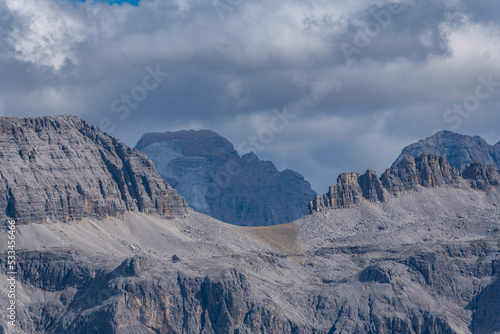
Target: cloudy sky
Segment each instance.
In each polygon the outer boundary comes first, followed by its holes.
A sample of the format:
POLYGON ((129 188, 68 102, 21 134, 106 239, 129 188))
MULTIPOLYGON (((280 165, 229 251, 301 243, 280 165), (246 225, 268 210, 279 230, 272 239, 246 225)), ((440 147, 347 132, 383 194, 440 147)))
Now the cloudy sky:
POLYGON ((403 147, 440 129, 483 136, 491 145, 500 139, 500 28, 499 24, 500 2, 489 0, 403 0, 391 2, 374 0, 333 1, 329 0, 151 0, 131 1, 0 0, 0 114, 22 117, 67 114, 76 114, 133 147, 144 132, 203 128, 212 129, 229 139, 242 154, 252 150, 261 158, 271 160, 281 169, 289 168, 301 172, 319 193, 324 193, 342 171, 364 171, 370 167, 380 173, 393 162, 403 147))

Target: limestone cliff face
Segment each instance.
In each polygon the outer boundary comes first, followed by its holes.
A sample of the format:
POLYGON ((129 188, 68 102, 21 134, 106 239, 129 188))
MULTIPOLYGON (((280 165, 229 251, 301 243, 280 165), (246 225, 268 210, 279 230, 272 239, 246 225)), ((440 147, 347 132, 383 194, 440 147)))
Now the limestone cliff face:
POLYGON ((182 130, 184 131, 145 134, 138 143, 136 148, 147 155, 154 163, 160 175, 177 190, 194 210, 204 213, 225 222, 238 225, 251 226, 273 225, 291 222, 303 216, 306 212, 306 206, 316 195, 309 184, 299 173, 289 170, 279 172, 271 162, 260 160, 253 152, 240 157, 230 142, 213 131, 205 130, 182 130))
MULTIPOLYGON (((328 193, 311 204, 310 212, 355 206, 364 201, 377 202, 394 201, 389 205, 374 205, 306 216, 294 223, 271 227, 243 228, 222 223, 205 215, 192 212, 184 218, 169 221, 134 211, 181 215, 186 209, 184 201, 167 186, 146 158, 77 118, 68 116, 27 120, 1 119, 0 181, 5 215, 26 222, 46 219, 69 220, 87 216, 125 215, 121 218, 103 222, 91 219, 76 223, 26 224, 17 227, 17 333, 66 333, 169 334, 173 333, 228 334, 259 333, 331 334, 400 333, 496 333, 500 331, 500 248, 498 244, 500 215, 500 176, 495 167, 477 163, 469 165, 460 173, 441 158, 431 155, 407 158, 378 178, 375 172, 342 174, 328 193)), ((271 163, 263 163, 250 153, 244 165, 233 164, 231 158, 215 169, 234 180, 221 187, 228 194, 246 191, 262 197, 270 191, 269 178, 248 185, 244 176, 251 171, 260 176, 275 170, 271 163)), ((0 287, 7 290, 7 238, 0 238, 0 287)), ((283 185, 303 182, 294 172, 284 171, 272 186, 285 193, 283 185)), ((11 301, 5 293, 0 295, 0 308, 6 310, 11 301)), ((198 166, 201 159, 181 160, 181 166, 198 166)), ((12 333, 4 317, 0 324, 0 333, 12 333)), ((293 196, 278 199, 284 203, 294 202, 293 196)), ((251 207, 237 206, 243 212, 253 212, 251 207)), ((215 198, 227 201, 233 197, 223 195, 215 198)))
POLYGON ((308 208, 308 212, 322 211, 326 209, 346 208, 359 205, 363 198, 372 202, 385 202, 387 195, 387 193, 378 177, 374 171, 369 170, 363 175, 356 173, 344 173, 339 176, 337 180, 337 185, 333 186, 330 186, 328 193, 317 197, 316 200, 310 203, 308 208))
POLYGON ((390 193, 395 195, 401 192, 406 191, 417 190, 419 186, 430 188, 448 185, 451 186, 459 186, 461 181, 460 172, 456 169, 450 166, 448 162, 444 159, 430 154, 423 154, 416 158, 410 157, 404 159, 397 165, 387 170, 381 177, 382 183, 390 193))
POLYGON ((451 166, 459 170, 463 170, 468 164, 475 162, 479 162, 486 165, 492 165, 500 169, 500 142, 491 147, 485 140, 478 136, 471 136, 463 135, 449 131, 440 131, 431 137, 421 140, 404 148, 401 154, 394 163, 393 166, 397 165, 400 161, 407 157, 417 157, 424 153, 433 154, 445 158, 451 166))
POLYGON ((9 117, 0 117, 0 220, 10 216, 20 223, 42 222, 48 219, 59 221, 79 220, 85 217, 101 217, 119 216, 126 211, 139 211, 149 213, 156 213, 166 216, 182 215, 188 211, 186 203, 160 176, 155 170, 153 163, 140 153, 121 143, 117 139, 104 134, 100 130, 75 116, 68 116, 20 119, 9 117))
POLYGON ((470 180, 472 188, 480 190, 488 190, 492 187, 500 186, 500 175, 498 171, 493 166, 489 166, 481 164, 476 162, 471 164, 466 167, 462 173, 462 177, 467 180, 470 180))
POLYGON ((470 188, 485 191, 500 184, 500 173, 495 167, 484 165, 480 163, 473 163, 466 166, 464 170, 460 172, 449 164, 444 158, 425 153, 415 158, 410 156, 403 159, 396 165, 386 170, 379 179, 374 171, 369 170, 363 175, 355 173, 345 173, 340 175, 335 186, 331 186, 328 193, 318 197, 308 205, 308 213, 323 211, 330 209, 345 208, 359 205, 363 199, 373 202, 386 202, 390 196, 396 196, 401 193, 412 191, 418 191, 420 187, 431 188, 446 186, 461 188, 470 188))
MULTIPOLYGON (((495 242, 491 241, 402 246, 385 250, 381 244, 370 250, 359 247, 322 248, 302 266, 281 254, 265 254, 225 255, 226 269, 219 257, 207 260, 211 266, 209 274, 195 266, 188 269, 163 259, 140 255, 127 258, 120 265, 101 255, 90 256, 88 252, 59 249, 19 253, 18 284, 24 287, 20 296, 23 301, 18 325, 20 333, 121 333, 125 334, 172 333, 232 334, 237 333, 325 333, 497 333, 500 329, 500 318, 498 314, 500 291, 500 254, 495 242), (268 277, 298 278, 296 282, 287 286, 268 277), (333 274, 340 275, 337 280, 320 280, 324 275, 333 274), (315 284, 311 284, 311 277, 317 278, 315 284), (364 260, 364 256, 370 256, 370 261, 364 260)), ((0 332, 8 332, 6 322, 0 322, 0 332)), ((0 257, 0 267, 6 264, 0 257)))

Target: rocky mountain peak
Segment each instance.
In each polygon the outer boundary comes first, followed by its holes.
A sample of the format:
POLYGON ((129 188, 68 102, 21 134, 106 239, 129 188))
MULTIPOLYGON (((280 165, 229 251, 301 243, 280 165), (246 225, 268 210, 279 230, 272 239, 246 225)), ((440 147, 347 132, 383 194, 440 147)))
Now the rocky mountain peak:
POLYGON ((392 196, 397 196, 402 193, 416 191, 422 188, 448 187, 469 188, 480 190, 487 190, 500 184, 500 174, 495 167, 478 163, 468 164, 462 173, 447 162, 444 158, 432 154, 424 153, 415 158, 411 156, 405 157, 394 166, 386 170, 379 179, 374 171, 369 170, 363 175, 356 173, 346 173, 339 175, 336 186, 331 186, 328 193, 318 197, 308 205, 308 213, 356 206, 360 204, 363 199, 372 202, 386 202, 392 196))
POLYGON ((417 190, 419 186, 430 188, 448 185, 457 187, 460 183, 460 172, 454 168, 443 158, 432 154, 425 153, 415 158, 411 156, 407 157, 400 161, 397 165, 390 168, 381 176, 381 180, 384 186, 390 193, 395 195, 401 192, 408 191, 417 190))
POLYGON ((337 185, 329 187, 329 192, 322 196, 318 196, 315 201, 310 202, 308 209, 308 213, 330 209, 346 208, 359 205, 363 199, 373 202, 384 202, 387 196, 384 188, 376 172, 369 170, 364 174, 354 173, 342 173, 337 180, 337 185))
POLYGON ((147 133, 142 136, 135 148, 140 151, 144 150, 147 147, 164 143, 178 142, 182 147, 182 154, 185 156, 202 156, 207 158, 220 159, 227 159, 232 156, 238 156, 237 152, 229 141, 212 130, 201 129, 203 130, 191 130, 169 131, 162 133, 147 133))
POLYGON ((491 147, 483 138, 476 136, 468 136, 444 130, 437 133, 430 137, 419 141, 404 148, 401 154, 396 160, 393 165, 394 166, 407 157, 416 157, 424 153, 428 153, 445 158, 451 166, 459 170, 463 170, 467 165, 473 162, 480 162, 486 165, 493 165, 500 169, 500 142, 491 147))
MULTIPOLYGON (((0 202, 8 215, 24 223, 54 218, 58 223, 17 226, 15 279, 3 272, 3 290, 15 288, 16 328, 0 320, 0 333, 204 333, 485 333, 500 332, 500 250, 498 246, 500 213, 500 176, 495 166, 476 163, 468 164, 461 173, 441 157, 429 154, 404 158, 380 177, 373 171, 341 174, 329 192, 312 203, 311 212, 350 207, 346 210, 308 215, 292 223, 269 227, 239 228, 195 212, 167 223, 157 214, 170 215, 186 213, 185 203, 161 178, 147 158, 75 117, 49 117, 41 119, 0 118, 0 202), (123 212, 123 217, 102 222, 94 218, 119 215, 123 212), (364 201, 392 203, 356 206, 364 201), (61 223, 87 216, 82 222, 61 223)), ((200 176, 206 176, 219 191, 204 196, 211 208, 240 215, 250 221, 257 220, 255 212, 269 214, 267 222, 290 213, 308 189, 301 175, 288 169, 280 173, 271 162, 260 161, 256 155, 232 156, 225 161, 203 153, 186 155, 195 145, 183 151, 184 139, 150 144, 163 152, 167 167, 180 172, 178 184, 193 179, 192 189, 199 189, 200 176), (211 162, 216 165, 211 174, 204 174, 211 162)), ((6 293, 0 295, 0 308, 11 311, 12 299, 6 293)), ((8 253, 0 257, 0 267, 8 268, 8 253)), ((0 238, 0 249, 9 250, 8 238, 0 238)), ((222 139, 221 145, 231 149, 222 139)))
POLYGON ((291 222, 303 216, 306 212, 307 203, 316 196, 309 183, 298 173, 290 170, 278 171, 272 162, 260 160, 255 153, 251 152, 240 157, 228 140, 212 131, 206 130, 188 130, 144 135, 138 143, 136 147, 153 161, 160 175, 182 195, 193 209, 228 223, 252 226, 273 225, 291 222))
POLYGON ((185 214, 188 209, 184 199, 165 183, 156 171, 152 162, 139 152, 125 145, 118 140, 103 133, 97 128, 73 115, 19 119, 12 117, 0 117, 0 203, 2 219, 10 217, 22 223, 41 222, 49 219, 61 221, 79 220, 85 217, 97 217, 102 218, 119 216, 128 211, 138 211, 169 216, 185 214))

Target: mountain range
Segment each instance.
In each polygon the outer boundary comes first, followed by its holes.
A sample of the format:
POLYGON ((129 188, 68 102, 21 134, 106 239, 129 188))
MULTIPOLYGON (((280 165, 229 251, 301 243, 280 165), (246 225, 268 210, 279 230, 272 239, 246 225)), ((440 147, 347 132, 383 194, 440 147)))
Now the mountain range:
MULTIPOLYGON (((1 204, 3 218, 16 219, 17 284, 16 295, 17 326, 14 330, 3 317, 0 323, 0 333, 119 333, 123 334, 176 333, 228 334, 255 333, 500 333, 500 177, 497 167, 476 161, 459 170, 442 157, 424 152, 416 157, 406 157, 379 176, 369 170, 364 174, 344 173, 325 195, 312 199, 308 214, 290 223, 273 226, 247 227, 228 224, 187 207, 186 202, 160 175, 147 157, 72 115, 26 119, 1 118, 0 152, 1 204)), ((0 287, 4 291, 8 289, 6 270, 0 272, 0 287)), ((10 301, 5 292, 0 297, 0 307, 6 310, 10 301)), ((0 240, 0 249, 7 250, 8 239, 6 233, 0 240)), ((0 267, 7 268, 7 253, 3 250, 0 267)), ((179 162, 188 155, 189 144, 179 162)))
POLYGON ((417 191, 421 187, 431 188, 444 186, 462 189, 470 189, 487 191, 500 185, 500 173, 495 167, 476 162, 467 165, 462 172, 453 167, 443 158, 427 153, 423 153, 415 158, 407 157, 385 171, 380 178, 370 169, 365 174, 351 173, 344 173, 339 176, 335 186, 331 186, 328 193, 317 197, 315 201, 311 202, 308 207, 308 213, 322 211, 329 209, 346 208, 358 205, 364 200, 377 203, 388 202, 392 196, 398 196, 402 193, 410 191, 417 191))

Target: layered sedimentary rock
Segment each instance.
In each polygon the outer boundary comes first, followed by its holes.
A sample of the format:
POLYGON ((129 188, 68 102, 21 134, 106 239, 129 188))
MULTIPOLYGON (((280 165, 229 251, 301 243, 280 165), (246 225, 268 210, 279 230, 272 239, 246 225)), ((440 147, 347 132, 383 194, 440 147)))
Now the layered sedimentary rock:
POLYGON ((363 175, 356 173, 344 173, 339 176, 337 180, 337 185, 329 187, 329 192, 322 196, 318 196, 315 201, 310 202, 308 209, 309 213, 317 211, 321 211, 327 208, 346 208, 359 205, 363 199, 373 202, 382 202, 386 200, 387 196, 387 192, 384 188, 380 180, 374 171, 369 170, 363 175))
MULTIPOLYGON (((338 210, 335 215, 327 213, 308 215, 293 223, 270 227, 246 228, 222 223, 202 214, 193 212, 185 219, 166 220, 140 213, 126 213, 123 218, 97 223, 90 219, 80 222, 36 224, 18 226, 17 307, 17 334, 52 333, 118 333, 122 334, 219 333, 335 334, 396 333, 495 333, 500 330, 499 303, 500 249, 499 245, 500 193, 496 187, 487 192, 447 187, 441 187, 406 193, 383 205, 362 203, 360 207, 338 210)), ((4 317, 0 322, 0 334, 13 332, 4 317)), ((6 293, 0 295, 0 307, 6 310, 9 300, 6 293)), ((5 291, 7 278, 4 270, 0 274, 0 288, 5 291)), ((6 249, 7 238, 0 238, 0 249, 6 249)), ((0 267, 4 268, 7 258, 0 255, 0 267)))
POLYGON ((145 134, 138 143, 136 148, 147 155, 154 163, 160 175, 176 189, 194 210, 207 214, 222 221, 238 225, 255 226, 272 225, 290 222, 302 217, 306 212, 306 206, 316 195, 309 184, 299 173, 289 170, 279 172, 271 162, 260 160, 253 152, 240 157, 230 142, 213 131, 205 130, 185 130, 183 131, 145 134))
POLYGON ((0 219, 13 218, 20 223, 41 222, 49 219, 59 221, 79 220, 85 217, 117 217, 128 211, 138 211, 169 216, 181 215, 186 213, 188 209, 184 199, 162 179, 155 169, 152 162, 144 155, 119 142, 116 138, 103 134, 100 130, 75 116, 68 116, 19 119, 11 117, 0 117, 0 219))
POLYGON ((411 156, 404 158, 396 165, 386 170, 380 178, 371 169, 362 175, 355 173, 345 173, 340 175, 335 186, 331 186, 328 193, 318 197, 308 205, 308 213, 330 209, 345 208, 358 205, 364 200, 375 202, 386 202, 390 196, 396 196, 404 192, 417 191, 421 188, 430 188, 446 186, 461 188, 470 188, 485 191, 500 184, 500 173, 495 167, 477 163, 468 164, 462 172, 451 166, 444 158, 425 153, 415 158, 411 156))
POLYGON ((453 168, 461 170, 470 163, 479 162, 483 164, 496 166, 497 169, 500 168, 500 142, 491 147, 485 140, 478 136, 470 136, 458 134, 450 131, 441 131, 430 137, 403 148, 401 155, 394 162, 393 166, 397 165, 403 159, 410 156, 417 157, 423 153, 427 153, 436 155, 445 158, 453 168))
MULTIPOLYGON (((483 263, 476 263, 473 255, 451 258, 442 253, 445 247, 440 247, 437 255, 422 249, 391 259, 389 255, 353 274, 345 282, 319 283, 320 287, 297 293, 302 297, 289 295, 267 300, 259 295, 268 289, 257 286, 248 274, 240 270, 218 268, 214 273, 199 277, 155 269, 164 274, 156 279, 146 272, 131 274, 120 267, 100 271, 89 263, 82 261, 75 255, 50 252, 41 255, 30 253, 22 254, 23 263, 36 263, 31 267, 21 268, 22 284, 44 293, 52 304, 32 303, 30 313, 20 318, 21 333, 169 333, 297 333, 366 333, 372 331, 378 333, 458 333, 454 323, 443 311, 432 309, 432 299, 444 294, 448 298, 456 298, 461 301, 473 298, 473 289, 480 284, 469 286, 462 281, 469 275, 478 280, 494 276, 499 269, 493 253, 483 263), (280 308, 283 304, 296 309, 288 311, 280 308), (342 289, 348 289, 356 298, 344 294, 342 289), (391 294, 390 286, 398 292, 391 294), (419 289, 420 293, 414 293, 411 289, 419 289), (462 265, 462 272, 456 265, 462 265)), ((493 307, 498 306, 498 278, 470 303, 474 317, 471 327, 483 333, 492 333, 498 329, 498 317, 493 307)), ((282 268, 274 269, 266 263, 265 269, 288 273, 292 268, 287 260, 277 259, 282 268)), ((327 255, 321 257, 323 261, 331 261, 327 255)), ((131 262, 135 258, 129 258, 124 262, 131 262)), ((463 246, 464 251, 472 247, 463 246)))
POLYGON ((464 179, 470 180, 472 188, 480 190, 487 190, 492 187, 500 186, 500 175, 497 169, 493 166, 488 165, 484 165, 476 162, 469 165, 463 170, 461 174, 464 179))
MULTIPOLYGON (((17 225, 16 244, 16 329, 9 325, 5 316, 0 319, 0 333, 70 333, 169 334, 173 333, 230 334, 257 333, 297 334, 386 333, 494 333, 500 331, 499 303, 500 247, 500 189, 497 185, 498 171, 492 166, 471 163, 461 174, 437 156, 425 155, 416 159, 409 158, 387 171, 380 179, 372 170, 362 175, 354 173, 341 175, 320 209, 350 207, 343 210, 307 215, 292 223, 276 226, 252 228, 229 225, 197 212, 167 221, 161 216, 127 211, 118 219, 98 220, 93 217, 77 222, 17 225)), ((99 142, 109 140, 74 118, 68 118, 76 123, 50 139, 52 143, 62 137, 71 157, 59 156, 58 150, 31 134, 29 138, 61 161, 61 166, 53 164, 38 151, 31 155, 42 171, 49 165, 56 176, 65 175, 54 186, 72 189, 89 177, 87 162, 98 163, 91 152, 110 160, 119 145, 112 140, 108 146, 99 142)), ((0 291, 10 289, 7 273, 8 238, 0 238, 0 291)), ((31 182, 35 168, 26 168, 27 161, 11 158, 22 170, 16 177, 19 184, 24 178, 31 182)), ((116 158, 130 154, 131 170, 136 172, 145 158, 137 152, 119 153, 116 158)), ((26 180, 23 189, 13 188, 14 198, 32 198, 26 180)), ((0 308, 6 311, 12 301, 6 292, 0 295, 0 308)), ((42 133, 48 128, 62 126, 66 118, 49 119, 55 126, 44 125, 42 133)), ((20 131, 31 133, 29 122, 20 131)), ((147 172, 154 180, 161 178, 158 174, 147 172)), ((136 211, 141 211, 136 198, 136 211)), ((69 205, 75 205, 75 196, 69 205)))
POLYGON ((382 183, 389 192, 393 194, 397 194, 404 191, 415 190, 420 186, 429 188, 443 186, 447 185, 452 186, 460 186, 461 182, 460 172, 456 169, 450 166, 448 162, 441 157, 424 153, 416 158, 410 157, 404 159, 399 163, 384 172, 381 177, 382 183))

